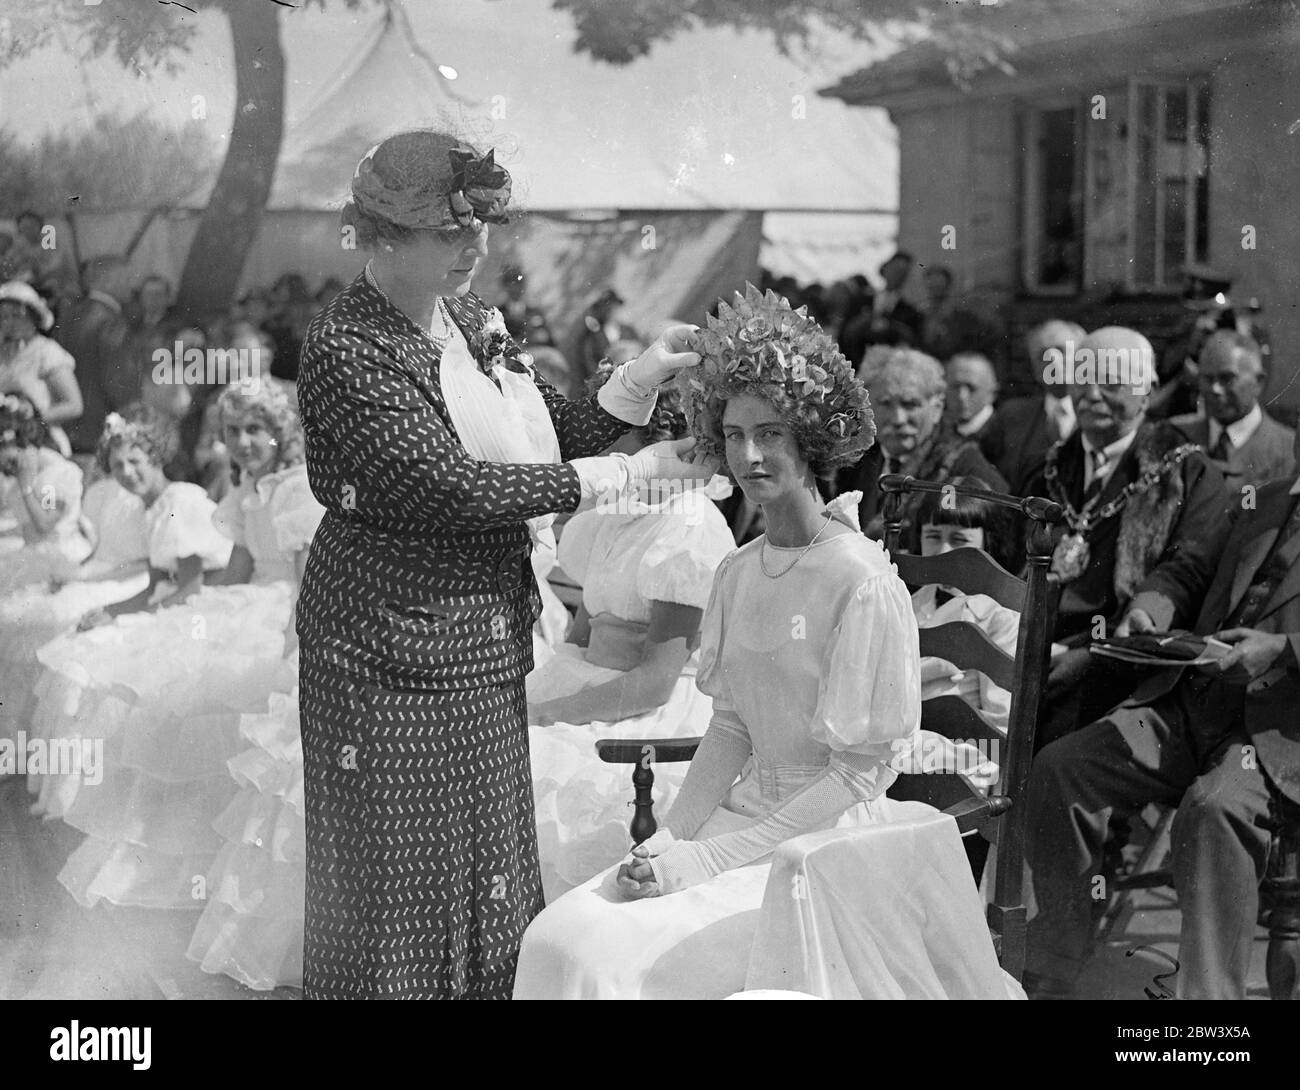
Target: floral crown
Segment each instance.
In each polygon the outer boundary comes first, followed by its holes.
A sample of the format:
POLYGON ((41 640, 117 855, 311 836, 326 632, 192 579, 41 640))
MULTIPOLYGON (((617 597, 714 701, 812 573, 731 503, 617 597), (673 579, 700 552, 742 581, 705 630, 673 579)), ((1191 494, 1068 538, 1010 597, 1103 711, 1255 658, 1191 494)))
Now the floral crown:
POLYGON ((376 144, 358 164, 351 186, 354 200, 362 211, 408 229, 480 228, 483 223, 508 223, 506 207, 510 198, 512 182, 507 170, 495 163, 494 149, 481 156, 467 148, 453 148, 448 153, 452 174, 449 191, 431 190, 424 186, 394 188, 385 184, 374 169, 373 157, 378 148, 376 144))
POLYGON ((874 443, 876 429, 867 391, 833 340, 803 308, 793 309, 787 300, 769 290, 764 294, 748 282, 743 295, 735 292, 731 306, 720 300, 717 317, 708 316, 706 327, 693 335, 689 347, 703 356, 701 366, 687 370, 687 414, 700 447, 709 455, 722 458, 721 442, 710 421, 721 416, 720 401, 753 387, 779 387, 807 415, 812 412, 829 441, 829 449, 820 459, 828 468, 851 464, 874 443))

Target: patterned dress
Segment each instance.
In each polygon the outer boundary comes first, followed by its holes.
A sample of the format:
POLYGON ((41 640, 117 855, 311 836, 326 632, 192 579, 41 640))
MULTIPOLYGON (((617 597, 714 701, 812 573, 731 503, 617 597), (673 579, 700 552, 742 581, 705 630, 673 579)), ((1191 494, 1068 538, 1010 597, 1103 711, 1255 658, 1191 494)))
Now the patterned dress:
MULTIPOLYGON (((362 276, 315 317, 304 343, 298 384, 311 486, 327 512, 312 546, 299 601, 301 724, 305 767, 307 850, 304 992, 308 998, 509 998, 522 931, 542 906, 527 736, 524 678, 532 666, 532 625, 540 610, 525 519, 576 508, 580 497, 579 474, 567 464, 504 464, 471 459, 456 432, 439 385, 440 348, 362 276)), ((538 378, 565 459, 598 453, 630 427, 590 400, 571 403, 538 378)), ((485 321, 484 304, 472 295, 446 303, 466 339, 485 321)))

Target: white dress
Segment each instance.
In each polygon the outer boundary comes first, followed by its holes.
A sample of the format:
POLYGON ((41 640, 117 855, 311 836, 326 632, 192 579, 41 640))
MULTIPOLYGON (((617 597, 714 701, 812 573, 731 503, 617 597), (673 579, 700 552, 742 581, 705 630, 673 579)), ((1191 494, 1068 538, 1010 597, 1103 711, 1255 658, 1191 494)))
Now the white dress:
MULTIPOLYGON (((955 594, 941 605, 937 603, 935 585, 920 587, 912 596, 919 628, 934 628, 948 623, 965 622, 980 628, 1000 650, 1014 658, 1016 651, 1020 614, 1003 606, 990 596, 955 594)), ((930 656, 922 659, 923 701, 946 695, 955 695, 979 711, 998 728, 1005 732, 1010 711, 1010 693, 976 670, 959 671, 952 663, 930 656)))
POLYGON ((63 510, 55 524, 43 534, 34 524, 16 477, 0 476, 0 508, 15 520, 15 530, 23 543, 21 549, 5 551, 0 571, 0 596, 11 594, 26 587, 46 583, 53 577, 64 579, 73 577, 79 564, 91 554, 92 544, 82 529, 83 473, 76 464, 54 451, 43 448, 39 453, 39 467, 30 487, 42 502, 62 501, 63 510))
MULTIPOLYGON (((652 508, 621 504, 618 510, 598 509, 575 515, 566 525, 559 544, 559 563, 583 588, 583 603, 592 621, 588 648, 563 643, 527 677, 530 704, 559 699, 620 677, 639 662, 655 601, 705 608, 717 566, 736 547, 726 521, 710 497, 718 489, 676 493, 665 503, 652 508)), ((654 711, 613 721, 529 727, 529 735, 543 885, 547 903, 620 859, 628 851, 631 791, 630 766, 601 763, 593 746, 598 738, 683 737, 705 733, 713 702, 695 686, 698 652, 692 654, 666 703, 654 711)), ((666 764, 656 767, 656 809, 664 814, 685 772, 685 764, 666 764)))
MULTIPOLYGON (((142 501, 108 478, 89 486, 82 500, 82 513, 95 530, 95 552, 75 569, 61 573, 74 579, 52 593, 45 584, 33 584, 0 599, 0 713, 0 737, 15 737, 18 731, 26 730, 29 738, 34 737, 31 719, 40 669, 36 656, 37 649, 72 628, 86 612, 132 597, 147 585, 148 543, 142 501), (108 578, 91 578, 102 573, 120 573, 108 578)), ((38 782, 48 784, 48 776, 38 782)))
MULTIPOLYGON (((233 542, 245 546, 255 562, 251 584, 205 587, 184 604, 128 617, 42 651, 42 660, 66 676, 76 670, 77 642, 87 640, 92 646, 79 658, 93 688, 107 688, 119 702, 106 745, 106 768, 102 784, 80 790, 63 817, 89 835, 60 872, 60 880, 82 904, 91 905, 104 898, 121 905, 200 909, 209 895, 206 876, 222 843, 212 824, 238 792, 226 764, 241 748, 240 715, 264 709, 272 692, 290 690, 295 679, 284 659, 284 638, 293 600, 293 555, 309 542, 323 511, 309 491, 305 467, 300 465, 245 482, 227 495, 208 523, 221 529, 228 551, 233 542)), ((207 507, 212 505, 201 488, 189 485, 207 507)))
MULTIPOLYGON (((26 342, 9 358, 0 362, 0 392, 24 393, 31 396, 37 410, 45 417, 53 401, 49 386, 49 378, 61 370, 73 375, 76 361, 62 346, 52 339, 38 333, 26 342)), ((70 457, 72 452, 66 433, 59 426, 50 426, 51 435, 63 455, 70 457)))
MULTIPOLYGON (((714 700, 715 717, 708 734, 749 751, 740 776, 696 832, 688 848, 728 850, 736 836, 761 835, 822 792, 845 764, 868 770, 852 777, 856 789, 849 806, 794 833, 889 820, 892 815, 915 814, 919 804, 890 802, 883 793, 896 776, 888 764, 895 753, 916 743, 920 712, 918 632, 907 592, 881 546, 856 533, 827 537, 810 548, 787 574, 772 579, 759 568, 763 537, 731 553, 718 570, 703 627, 698 686, 714 700)), ((515 998, 721 998, 743 989, 774 843, 764 853, 675 893, 638 901, 623 901, 614 888, 614 866, 547 906, 524 934, 516 980, 515 998)), ((853 526, 855 495, 837 499, 827 510, 853 526)), ((784 570, 802 551, 768 547, 770 567, 784 570)))

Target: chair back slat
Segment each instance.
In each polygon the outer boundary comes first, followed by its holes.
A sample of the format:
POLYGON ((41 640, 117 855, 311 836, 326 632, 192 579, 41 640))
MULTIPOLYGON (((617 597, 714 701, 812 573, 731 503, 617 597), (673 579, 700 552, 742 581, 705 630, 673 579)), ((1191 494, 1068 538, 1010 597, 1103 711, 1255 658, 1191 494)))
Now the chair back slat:
POLYGON ((939 556, 925 557, 905 553, 896 548, 890 548, 890 556, 904 582, 914 588, 932 584, 955 587, 965 594, 982 594, 992 598, 1004 607, 1018 612, 1022 610, 1025 596, 1025 582, 1004 569, 985 552, 977 548, 963 547, 939 556))
POLYGON ((1010 691, 1014 683, 1016 660, 1001 650, 980 627, 969 622, 958 621, 920 629, 920 651, 923 656, 931 656, 946 660, 961 670, 977 670, 1003 689, 1010 691))
POLYGON ((954 741, 966 741, 974 743, 996 743, 998 755, 1007 743, 1007 732, 990 723, 982 714, 959 696, 943 695, 925 701, 922 706, 922 728, 954 741))

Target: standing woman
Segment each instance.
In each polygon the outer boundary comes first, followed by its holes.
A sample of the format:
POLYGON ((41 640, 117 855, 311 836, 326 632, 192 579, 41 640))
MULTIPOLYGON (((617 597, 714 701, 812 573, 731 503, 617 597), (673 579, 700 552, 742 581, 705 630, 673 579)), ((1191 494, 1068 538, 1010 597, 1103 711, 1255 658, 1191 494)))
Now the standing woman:
POLYGON ((493 159, 438 131, 400 133, 372 149, 356 168, 343 231, 375 254, 363 273, 312 321, 303 345, 298 385, 312 489, 327 511, 311 549, 299 601, 301 721, 305 764, 307 855, 304 990, 308 998, 510 997, 521 933, 542 905, 527 738, 524 677, 532 666, 531 627, 541 607, 529 555, 547 532, 547 516, 593 502, 600 491, 650 477, 707 479, 710 470, 680 461, 691 440, 653 444, 634 455, 593 457, 630 428, 648 422, 657 386, 700 358, 684 350, 688 328, 674 328, 585 402, 568 402, 533 370, 498 315, 468 289, 486 247, 487 223, 504 223, 511 178, 493 159))

